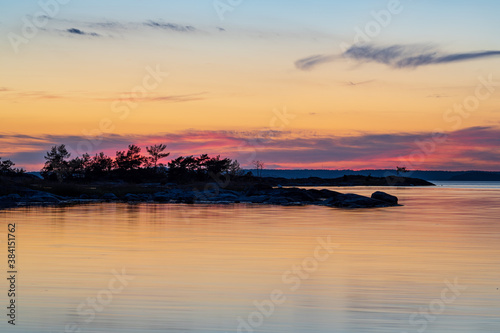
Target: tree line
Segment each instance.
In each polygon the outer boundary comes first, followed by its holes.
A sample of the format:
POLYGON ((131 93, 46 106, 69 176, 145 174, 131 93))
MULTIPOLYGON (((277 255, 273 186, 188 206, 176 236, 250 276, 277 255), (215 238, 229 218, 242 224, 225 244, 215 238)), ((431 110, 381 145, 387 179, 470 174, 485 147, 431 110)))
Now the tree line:
POLYGON ((160 161, 171 154, 165 151, 167 147, 164 143, 146 147, 147 156, 141 154, 142 150, 138 145, 129 145, 127 150, 117 151, 114 158, 107 156, 103 151, 92 156, 86 153, 81 156, 70 159, 71 155, 64 144, 53 146, 45 155, 45 164, 41 171, 43 179, 62 181, 83 179, 84 180, 119 179, 137 181, 167 179, 174 182, 186 182, 196 180, 202 181, 212 178, 216 175, 225 175, 238 176, 244 174, 237 160, 232 160, 228 158, 221 158, 220 155, 213 157, 203 154, 197 157, 193 156, 181 156, 172 160, 165 165, 160 161))

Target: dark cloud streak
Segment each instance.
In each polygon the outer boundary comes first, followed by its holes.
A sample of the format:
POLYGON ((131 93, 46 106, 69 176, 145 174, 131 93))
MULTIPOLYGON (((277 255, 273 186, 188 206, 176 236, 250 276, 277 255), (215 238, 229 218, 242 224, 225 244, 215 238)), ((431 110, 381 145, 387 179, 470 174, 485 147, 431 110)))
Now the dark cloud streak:
POLYGON ((150 20, 146 22, 145 21, 144 25, 149 27, 179 32, 194 32, 198 29, 190 25, 181 25, 172 23, 168 23, 150 20))
POLYGON ((70 28, 65 31, 68 32, 68 33, 77 35, 86 36, 99 37, 102 36, 94 32, 85 32, 79 29, 75 28, 70 28))
POLYGON ((445 54, 428 45, 405 45, 377 46, 370 44, 352 45, 343 55, 316 55, 297 60, 294 64, 298 69, 308 71, 322 64, 332 62, 343 57, 355 60, 359 62, 374 62, 387 65, 393 68, 403 69, 404 68, 414 68, 431 65, 452 63, 500 56, 500 51, 496 50, 492 50, 462 53, 445 54))

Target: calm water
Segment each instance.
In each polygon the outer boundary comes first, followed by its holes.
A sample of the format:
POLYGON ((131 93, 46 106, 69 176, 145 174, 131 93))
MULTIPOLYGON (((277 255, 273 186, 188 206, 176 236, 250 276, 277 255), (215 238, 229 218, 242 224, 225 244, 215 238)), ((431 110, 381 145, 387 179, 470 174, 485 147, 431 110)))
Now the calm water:
MULTIPOLYGON (((446 185, 433 188, 400 188, 387 191, 398 196, 404 207, 363 210, 344 210, 322 207, 290 207, 239 205, 211 206, 207 205, 105 204, 59 208, 31 208, 0 211, 2 270, 6 272, 7 250, 5 243, 8 223, 16 222, 17 254, 17 326, 7 325, 7 282, 2 278, 1 289, 2 312, 0 332, 327 332, 500 332, 500 186, 495 184, 459 186, 446 185)), ((353 188, 340 190, 369 195, 375 188, 353 188)))

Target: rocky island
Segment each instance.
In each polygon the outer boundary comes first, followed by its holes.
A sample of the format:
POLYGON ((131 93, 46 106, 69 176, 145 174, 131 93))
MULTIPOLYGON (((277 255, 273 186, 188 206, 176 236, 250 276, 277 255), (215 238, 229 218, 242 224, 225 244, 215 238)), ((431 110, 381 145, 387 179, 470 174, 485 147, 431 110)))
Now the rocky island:
POLYGON ((309 187, 338 187, 371 186, 385 187, 402 186, 433 186, 429 182, 420 179, 398 176, 377 177, 357 175, 346 175, 340 178, 326 179, 316 177, 293 179, 265 177, 243 170, 237 160, 218 157, 209 157, 206 153, 199 156, 181 156, 172 160, 165 166, 158 161, 170 155, 165 152, 166 145, 160 144, 146 148, 150 156, 142 156, 140 146, 130 145, 127 151, 117 151, 114 159, 102 152, 92 157, 88 154, 71 159, 65 145, 54 146, 45 156, 46 162, 40 173, 41 177, 12 167, 16 164, 9 160, 0 161, 0 209, 23 206, 40 205, 62 205, 104 202, 131 202, 205 204, 224 204, 233 203, 284 205, 316 205, 341 208, 366 208, 398 206, 398 198, 387 193, 378 191, 367 197, 350 193, 341 193, 328 189, 318 189, 309 187))
POLYGON ((81 204, 103 202, 154 203, 213 204, 263 204, 289 206, 294 205, 315 205, 340 208, 370 208, 398 206, 398 198, 385 192, 376 191, 369 197, 351 193, 342 193, 328 189, 317 189, 308 187, 344 186, 431 186, 432 184, 422 180, 402 177, 381 178, 360 176, 351 176, 334 179, 319 179, 315 178, 299 179, 291 179, 244 177, 235 178, 225 183, 217 182, 194 182, 190 184, 160 183, 133 183, 121 182, 67 183, 50 182, 28 174, 11 177, 0 176, 1 191, 0 196, 0 208, 7 208, 38 205, 60 205, 81 204))

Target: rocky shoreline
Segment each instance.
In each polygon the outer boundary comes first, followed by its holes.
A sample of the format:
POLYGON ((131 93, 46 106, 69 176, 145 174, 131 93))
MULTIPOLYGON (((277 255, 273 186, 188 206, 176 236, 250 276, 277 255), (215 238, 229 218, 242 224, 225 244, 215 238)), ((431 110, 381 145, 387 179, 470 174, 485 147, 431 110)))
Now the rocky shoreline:
POLYGON ((195 204, 261 204, 287 206, 306 205, 314 205, 341 208, 371 208, 399 206, 398 198, 384 192, 375 192, 369 197, 349 193, 345 194, 325 189, 275 188, 266 188, 255 188, 245 191, 238 191, 215 188, 210 190, 199 191, 195 189, 187 189, 173 188, 151 194, 138 194, 128 193, 122 196, 118 196, 110 192, 100 196, 83 194, 78 197, 71 197, 61 196, 42 191, 30 190, 22 194, 11 194, 0 196, 0 209, 31 206, 52 206, 106 202, 139 203, 172 203, 195 204))
POLYGON ((398 198, 384 192, 375 192, 369 197, 351 193, 341 193, 326 189, 317 189, 317 187, 334 186, 376 186, 390 188, 401 186, 435 186, 433 184, 421 179, 393 176, 381 178, 366 176, 346 176, 334 179, 311 178, 297 179, 243 177, 229 180, 214 178, 212 182, 193 182, 189 184, 166 183, 131 183, 118 180, 113 181, 79 182, 50 182, 31 175, 23 175, 15 177, 0 177, 0 209, 31 206, 66 205, 108 202, 133 203, 168 203, 197 204, 261 204, 286 206, 299 205, 313 205, 340 208, 371 208, 399 206, 398 198))

